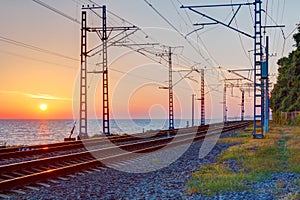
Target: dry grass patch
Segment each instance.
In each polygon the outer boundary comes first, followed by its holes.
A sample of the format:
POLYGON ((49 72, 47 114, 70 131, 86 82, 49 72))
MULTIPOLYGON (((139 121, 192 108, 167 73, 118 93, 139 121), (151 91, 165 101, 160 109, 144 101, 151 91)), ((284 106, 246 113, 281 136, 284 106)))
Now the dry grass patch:
POLYGON ((193 179, 192 180, 188 182, 188 188, 187 192, 190 193, 188 194, 201 192, 202 194, 211 195, 218 193, 216 192, 225 191, 240 191, 248 188, 243 184, 242 185, 243 181, 247 180, 249 175, 248 174, 240 173, 235 173, 228 167, 221 164, 216 164, 214 165, 206 166, 201 169, 201 170, 196 172, 192 174, 193 179))
POLYGON ((246 183, 263 180, 273 173, 278 172, 296 172, 300 173, 300 127, 280 127, 273 125, 269 132, 264 139, 253 139, 249 131, 238 133, 235 137, 219 139, 219 142, 238 144, 230 147, 217 158, 217 163, 213 165, 203 167, 198 172, 193 173, 187 184, 187 193, 196 193, 200 192, 206 194, 215 194, 220 192, 237 191, 246 189, 246 183), (236 166, 227 165, 228 162, 235 163, 236 166))
POLYGON ((289 163, 290 169, 291 171, 300 173, 300 153, 299 149, 297 150, 293 150, 291 151, 291 155, 288 160, 288 165, 289 163))
POLYGON ((225 143, 229 144, 227 143, 234 144, 241 144, 246 143, 251 139, 249 138, 222 138, 218 140, 218 143, 225 143))
POLYGON ((289 140, 286 144, 287 148, 290 149, 300 149, 300 138, 298 139, 289 140))

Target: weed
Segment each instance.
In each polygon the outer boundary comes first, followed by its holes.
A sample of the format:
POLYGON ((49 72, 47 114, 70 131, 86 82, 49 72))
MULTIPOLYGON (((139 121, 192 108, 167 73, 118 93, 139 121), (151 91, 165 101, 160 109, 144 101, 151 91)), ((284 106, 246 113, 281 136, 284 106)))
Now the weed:
POLYGON ((206 166, 202 167, 200 171, 196 172, 192 175, 192 179, 188 182, 188 193, 196 193, 200 192, 204 194, 210 195, 215 194, 219 192, 226 191, 240 191, 248 188, 246 186, 242 184, 243 180, 247 179, 246 175, 242 173, 235 173, 228 167, 221 164, 215 164, 217 165, 206 166))
MULTIPOLYGON (((200 192, 204 194, 211 195, 222 192, 239 191, 247 189, 247 183, 257 182, 269 177, 272 173, 279 172, 296 172, 300 173, 300 127, 292 127, 282 126, 280 127, 273 125, 269 132, 264 139, 253 139, 249 133, 252 128, 248 128, 243 132, 237 133, 237 135, 229 138, 222 138, 219 142, 238 144, 230 147, 219 156, 215 164, 203 167, 198 171, 193 173, 190 179, 187 183, 187 193, 196 193, 200 192), (230 161, 237 161, 233 163, 239 164, 238 165, 239 170, 234 171, 226 164, 230 161)), ((278 190, 282 187, 283 183, 279 181, 275 184, 278 190)), ((295 198, 299 197, 298 193, 295 198)), ((296 184, 300 184, 300 180, 296 184)))

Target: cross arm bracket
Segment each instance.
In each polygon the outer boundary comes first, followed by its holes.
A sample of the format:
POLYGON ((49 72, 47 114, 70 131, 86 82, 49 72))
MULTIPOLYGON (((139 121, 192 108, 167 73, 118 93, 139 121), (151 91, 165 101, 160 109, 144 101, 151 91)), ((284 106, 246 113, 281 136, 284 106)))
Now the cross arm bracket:
MULTIPOLYGON (((224 26, 229 28, 230 29, 242 34, 253 39, 254 39, 254 36, 251 35, 232 26, 231 25, 231 24, 233 20, 237 14, 241 7, 241 6, 246 5, 252 5, 252 3, 247 3, 243 4, 224 4, 216 5, 192 6, 183 6, 182 4, 181 8, 186 8, 192 11, 193 12, 198 14, 212 21, 216 24, 220 24, 224 26), (221 7, 223 6, 238 6, 238 8, 235 12, 229 23, 227 24, 208 15, 200 11, 195 9, 196 8, 214 7, 221 7)), ((196 25, 200 25, 202 24, 198 24, 196 25)))

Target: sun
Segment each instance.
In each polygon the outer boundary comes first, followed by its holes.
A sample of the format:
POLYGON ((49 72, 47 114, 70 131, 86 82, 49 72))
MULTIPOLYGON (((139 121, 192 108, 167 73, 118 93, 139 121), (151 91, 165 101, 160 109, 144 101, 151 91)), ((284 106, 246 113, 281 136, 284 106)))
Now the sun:
POLYGON ((39 108, 41 108, 39 109, 43 111, 47 110, 47 105, 45 104, 40 104, 39 108))

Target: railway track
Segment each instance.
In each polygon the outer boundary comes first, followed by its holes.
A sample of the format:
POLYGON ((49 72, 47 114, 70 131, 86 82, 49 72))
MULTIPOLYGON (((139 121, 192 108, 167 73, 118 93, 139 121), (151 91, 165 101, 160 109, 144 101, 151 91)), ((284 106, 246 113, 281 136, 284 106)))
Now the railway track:
MULTIPOLYGON (((24 161, 28 161, 34 159, 48 157, 78 152, 86 151, 85 146, 87 145, 89 146, 105 144, 108 138, 112 142, 116 144, 121 144, 130 142, 143 140, 143 138, 151 139, 156 138, 163 137, 167 134, 168 130, 161 130, 153 135, 152 137, 148 137, 149 133, 140 133, 131 135, 109 136, 106 138, 101 137, 99 138, 88 139, 83 141, 80 140, 76 141, 63 142, 51 144, 36 145, 15 147, 7 148, 0 149, 0 165, 5 164, 24 161)), ((200 126, 198 127, 198 131, 203 131, 207 130, 209 126, 216 126, 223 125, 223 123, 218 123, 216 124, 200 126)), ((170 132, 171 136, 175 134, 179 129, 175 129, 170 132)), ((181 132, 188 131, 193 127, 189 128, 181 129, 181 132)), ((228 122, 228 125, 233 124, 238 122, 232 121, 234 122, 228 122)))
MULTIPOLYGON (((210 126, 210 135, 206 135, 209 126, 205 126, 197 128, 188 128, 180 129, 180 134, 177 134, 179 130, 175 130, 172 132, 170 137, 166 137, 166 131, 161 131, 153 137, 147 138, 139 138, 135 136, 132 136, 109 138, 111 145, 105 144, 103 139, 81 141, 75 142, 67 142, 65 146, 61 144, 52 145, 48 148, 55 150, 59 149, 80 147, 81 149, 85 145, 90 145, 88 150, 78 152, 36 159, 33 159, 26 161, 0 165, 0 189, 1 193, 21 187, 35 188, 36 185, 45 185, 44 181, 56 182, 52 179, 64 179, 60 177, 83 171, 88 172, 106 167, 104 163, 112 163, 125 162, 131 159, 136 159, 137 155, 143 155, 142 153, 154 151, 165 147, 169 148, 173 148, 191 141, 197 141, 218 133, 223 132, 221 133, 244 128, 252 123, 252 121, 246 121, 242 122, 230 122, 227 126, 223 127, 217 124, 210 126), (116 149, 124 149, 123 153, 121 153, 116 149), (69 146, 73 143, 73 147, 69 146), (176 140, 174 139, 176 135, 176 140)), ((34 156, 34 151, 42 151, 42 149, 34 149, 27 152, 34 156)), ((40 148, 46 148, 42 144, 40 148)))

